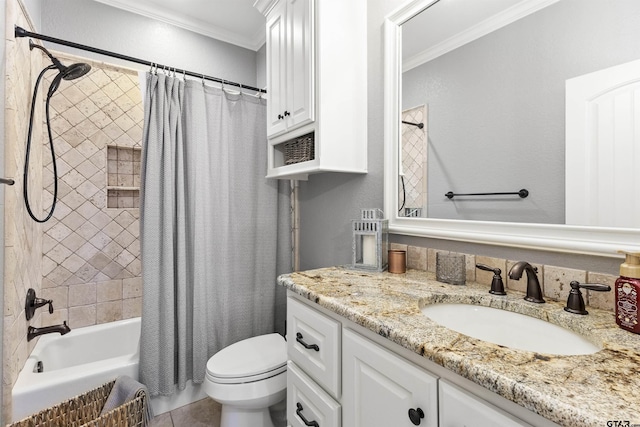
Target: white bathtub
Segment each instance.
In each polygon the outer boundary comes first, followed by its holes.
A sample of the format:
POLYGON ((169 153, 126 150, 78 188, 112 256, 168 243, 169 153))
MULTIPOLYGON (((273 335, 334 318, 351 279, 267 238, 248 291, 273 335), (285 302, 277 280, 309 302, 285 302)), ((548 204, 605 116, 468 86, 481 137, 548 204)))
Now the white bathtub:
MULTIPOLYGON (((54 333, 41 336, 20 374, 12 390, 13 420, 17 421, 38 411, 78 395, 112 380, 121 375, 127 375, 138 380, 140 328, 140 317, 93 326, 74 329, 64 336, 54 333), (42 362, 44 372, 36 372, 38 362, 42 362)), ((170 397, 151 398, 151 404, 156 415, 206 397, 201 387, 191 385, 187 389, 170 397)))
POLYGON ((114 379, 120 375, 127 375, 137 379, 138 375, 140 324, 140 317, 110 323, 75 329, 63 336, 53 333, 41 336, 20 374, 12 391, 13 419, 18 420, 40 410, 80 394, 114 379), (36 372, 37 362, 42 362, 43 372, 36 372))

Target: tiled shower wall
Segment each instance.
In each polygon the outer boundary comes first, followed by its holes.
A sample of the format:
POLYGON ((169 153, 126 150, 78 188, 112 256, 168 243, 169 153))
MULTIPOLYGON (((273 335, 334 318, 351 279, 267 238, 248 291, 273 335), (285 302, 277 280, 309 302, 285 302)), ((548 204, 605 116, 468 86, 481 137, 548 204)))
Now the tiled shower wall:
MULTIPOLYGON (((139 228, 139 210, 135 208, 107 208, 107 147, 141 148, 143 113, 137 72, 55 53, 63 63, 88 62, 93 66, 90 73, 75 81, 63 81, 51 101, 52 126, 59 178, 58 202, 53 218, 42 226, 29 218, 22 197, 22 173, 32 89, 37 75, 50 62, 37 50, 29 51, 27 38, 15 39, 13 34, 14 24, 33 31, 26 12, 18 0, 6 0, 6 36, 5 175, 16 180, 16 185, 5 188, 5 246, 3 358, 3 423, 11 422, 11 390, 37 339, 26 343, 27 327, 54 324, 67 320, 72 329, 141 315, 141 294, 139 228), (51 316, 45 308, 37 310, 35 318, 27 323, 24 311, 25 298, 28 288, 33 288, 39 297, 52 299, 55 310, 51 316)), ((29 177, 29 192, 32 209, 40 219, 45 216, 51 203, 53 190, 52 165, 43 124, 44 110, 42 101, 36 104, 29 177)), ((49 86, 47 82, 42 82, 40 90, 49 86)))
MULTIPOLYGON (((64 63, 89 62, 92 68, 88 74, 76 80, 63 82, 59 90, 51 100, 51 125, 54 136, 59 177, 58 202, 53 219, 44 225, 42 297, 53 300, 55 310, 53 316, 47 314, 42 316, 42 324, 56 324, 66 320, 74 328, 139 316, 141 309, 141 271, 139 233, 139 210, 129 203, 107 204, 107 195, 120 194, 113 188, 126 187, 131 193, 133 184, 133 149, 141 147, 143 119, 143 108, 137 72, 80 58, 55 53, 64 63), (109 176, 121 176, 126 170, 130 179, 109 182, 109 176)), ((51 157, 46 154, 48 149, 45 140, 44 151, 46 192, 45 200, 50 199, 53 190, 51 157)), ((134 181, 139 185, 139 167, 134 181)))
MULTIPOLYGON (((15 39, 13 33, 15 24, 27 29, 32 29, 28 16, 17 0, 6 0, 6 32, 5 128, 4 142, 5 158, 5 174, 16 181, 15 185, 5 187, 5 240, 4 279, 3 382, 3 423, 11 420, 11 389, 34 344, 26 341, 28 323, 25 319, 24 306, 27 289, 32 288, 40 292, 42 279, 42 226, 29 218, 22 197, 22 181, 28 120, 33 83, 44 63, 41 55, 30 52, 27 39, 15 39)), ((40 144, 42 138, 42 120, 36 120, 33 129, 33 142, 30 165, 29 184, 31 206, 39 213, 42 208, 43 171, 40 144)), ((36 117, 42 117, 43 109, 39 103, 36 109, 36 117)), ((40 319, 36 318, 30 324, 37 325, 40 319)))
POLYGON ((399 202, 398 206, 402 206, 404 194, 404 209, 400 214, 404 216, 418 216, 422 217, 426 216, 427 200, 427 135, 426 106, 422 105, 402 112, 402 120, 411 123, 421 123, 425 126, 421 129, 419 127, 407 124, 402 124, 402 163, 404 175, 404 192, 402 190, 401 183, 399 190, 399 202))

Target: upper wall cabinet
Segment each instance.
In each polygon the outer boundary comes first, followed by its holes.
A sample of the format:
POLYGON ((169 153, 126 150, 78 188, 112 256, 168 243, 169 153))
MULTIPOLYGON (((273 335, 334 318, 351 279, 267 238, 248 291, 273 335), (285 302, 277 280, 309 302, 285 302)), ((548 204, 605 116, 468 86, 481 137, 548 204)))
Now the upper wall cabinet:
POLYGON ((366 173, 367 147, 367 79, 366 0, 257 0, 254 6, 267 16, 266 33, 267 79, 268 103, 267 109, 268 159, 268 178, 307 179, 308 174, 330 171, 337 172, 366 173))
POLYGON ((269 94, 269 101, 267 105, 267 135, 271 138, 308 123, 314 121, 314 85, 313 2, 308 0, 284 0, 279 2, 268 16, 267 25, 267 83, 269 94))

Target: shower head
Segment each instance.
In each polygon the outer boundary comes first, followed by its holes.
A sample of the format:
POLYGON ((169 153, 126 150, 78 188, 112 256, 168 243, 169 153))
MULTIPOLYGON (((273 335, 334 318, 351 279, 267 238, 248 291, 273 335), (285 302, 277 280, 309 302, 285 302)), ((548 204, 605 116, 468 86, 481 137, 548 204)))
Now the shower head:
POLYGON ((54 88, 49 92, 53 93, 57 88, 61 79, 68 80, 74 80, 90 72, 91 66, 85 63, 76 63, 69 66, 64 65, 45 48, 35 43, 30 39, 29 42, 29 49, 37 48, 43 51, 49 58, 55 67, 58 69, 59 73, 54 79, 55 84, 54 88))
POLYGON ((83 76, 89 72, 91 68, 90 64, 82 63, 75 63, 68 66, 63 66, 65 69, 60 71, 64 80, 73 80, 83 76))

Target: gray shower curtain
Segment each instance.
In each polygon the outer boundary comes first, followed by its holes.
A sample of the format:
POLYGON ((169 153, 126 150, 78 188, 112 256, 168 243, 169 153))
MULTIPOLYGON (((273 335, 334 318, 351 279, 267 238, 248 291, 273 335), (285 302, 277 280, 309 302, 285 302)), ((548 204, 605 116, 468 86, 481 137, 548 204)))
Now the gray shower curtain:
POLYGON ((266 180, 266 101, 250 95, 232 93, 194 81, 184 81, 161 74, 148 74, 145 101, 145 126, 143 140, 141 211, 141 240, 143 291, 142 328, 140 347, 140 378, 152 395, 171 395, 177 388, 183 390, 188 380, 198 383, 204 381, 206 362, 216 351, 241 339, 281 329, 284 292, 275 285, 276 274, 285 272, 290 264, 290 212, 288 187, 273 180, 266 180))

